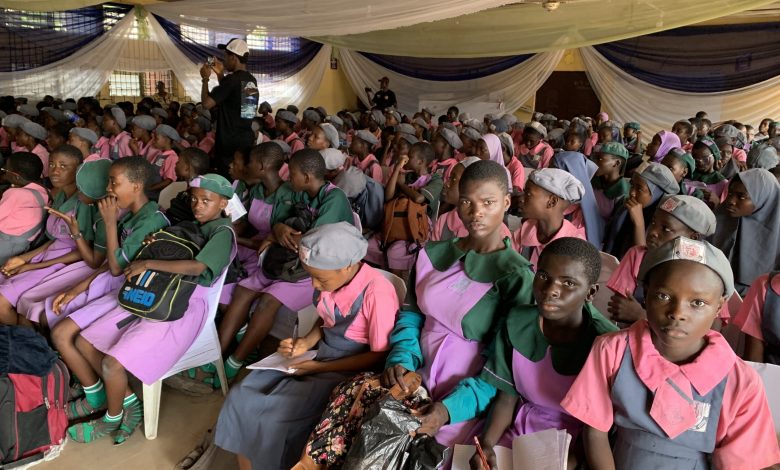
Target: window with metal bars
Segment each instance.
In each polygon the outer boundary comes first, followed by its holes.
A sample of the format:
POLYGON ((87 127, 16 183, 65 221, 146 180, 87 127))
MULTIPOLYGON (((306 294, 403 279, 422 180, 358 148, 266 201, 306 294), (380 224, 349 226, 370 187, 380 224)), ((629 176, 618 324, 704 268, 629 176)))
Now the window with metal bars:
POLYGON ((142 74, 118 71, 114 71, 109 78, 109 96, 142 96, 142 74))
POLYGON ((173 78, 170 71, 160 71, 158 72, 151 72, 141 73, 143 85, 143 96, 151 96, 157 93, 157 83, 161 81, 165 84, 165 89, 169 94, 173 94, 173 78))
POLYGON ((114 71, 109 78, 109 95, 113 97, 119 96, 126 97, 142 97, 154 95, 157 91, 157 82, 162 81, 165 85, 166 92, 173 94, 174 79, 171 71, 160 71, 154 72, 136 73, 120 71, 114 71))
POLYGON ((220 44, 225 44, 234 38, 239 38, 244 39, 251 50, 266 51, 278 51, 289 52, 294 50, 298 45, 298 38, 269 36, 263 29, 258 29, 245 36, 241 36, 236 34, 213 31, 206 28, 185 24, 181 24, 180 28, 182 40, 188 43, 214 47, 220 44))

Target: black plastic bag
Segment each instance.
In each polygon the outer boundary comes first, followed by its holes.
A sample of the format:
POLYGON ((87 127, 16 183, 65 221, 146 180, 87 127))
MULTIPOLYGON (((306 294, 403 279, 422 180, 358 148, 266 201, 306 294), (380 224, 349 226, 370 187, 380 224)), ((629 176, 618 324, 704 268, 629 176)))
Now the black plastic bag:
POLYGON ((411 410, 390 396, 386 396, 374 404, 365 417, 360 431, 355 440, 341 470, 434 470, 444 463, 449 449, 436 442, 434 438, 426 435, 413 436, 413 432, 420 426, 420 421, 412 415, 411 410))

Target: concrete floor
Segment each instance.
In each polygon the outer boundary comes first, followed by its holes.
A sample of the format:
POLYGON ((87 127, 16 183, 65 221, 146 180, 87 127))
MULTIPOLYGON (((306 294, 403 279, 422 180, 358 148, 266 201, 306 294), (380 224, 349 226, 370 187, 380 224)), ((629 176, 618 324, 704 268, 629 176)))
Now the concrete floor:
MULTIPOLYGON (((219 391, 203 397, 192 397, 165 386, 163 388, 158 433, 158 437, 153 440, 147 440, 144 435, 142 426, 137 429, 130 439, 120 446, 114 446, 111 439, 103 439, 90 444, 68 442, 59 457, 49 462, 45 462, 31 468, 43 470, 127 470, 132 469, 155 470, 170 470, 201 441, 206 431, 214 425, 224 398, 219 391)), ((235 460, 230 453, 222 452, 215 461, 210 470, 231 470, 237 468, 235 460)))

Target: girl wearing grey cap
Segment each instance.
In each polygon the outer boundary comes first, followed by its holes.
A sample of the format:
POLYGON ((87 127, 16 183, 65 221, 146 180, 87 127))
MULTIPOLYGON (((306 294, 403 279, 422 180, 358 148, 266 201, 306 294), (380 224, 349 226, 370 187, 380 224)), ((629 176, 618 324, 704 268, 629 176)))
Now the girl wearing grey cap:
POLYGON ((462 142, 456 133, 447 129, 440 129, 438 133, 433 137, 432 142, 433 149, 436 157, 436 162, 434 172, 440 174, 444 180, 448 179, 453 168, 458 162, 459 153, 458 151, 462 146, 462 142))
MULTIPOLYGON (((334 387, 355 373, 380 366, 390 346, 389 339, 399 307, 399 299, 392 284, 377 270, 361 262, 366 253, 367 243, 360 231, 347 222, 321 225, 309 232, 300 240, 299 257, 309 275, 316 293, 315 303, 319 317, 312 330, 298 338, 289 338, 281 340, 277 353, 292 360, 287 373, 273 370, 258 370, 251 373, 237 386, 232 389, 220 413, 215 439, 217 445, 237 455, 240 469, 289 469, 299 460, 308 436, 319 420, 334 387), (316 347, 316 355, 301 357, 316 347)), ((308 452, 303 458, 314 464, 308 452)), ((312 456, 321 457, 319 451, 312 456)))
MULTIPOLYGON (((644 300, 643 286, 637 280, 639 266, 649 250, 654 249, 680 236, 696 240, 704 240, 715 232, 716 222, 714 213, 704 202, 693 196, 681 195, 665 196, 655 211, 647 230, 646 243, 631 247, 622 258, 618 267, 612 274, 606 286, 615 293, 610 300, 608 309, 612 320, 630 324, 644 317, 645 313, 642 304, 644 300)), ((721 318, 728 319, 728 312, 725 308, 721 313, 721 318)))
POLYGON ((108 136, 108 144, 102 149, 101 154, 103 157, 107 157, 114 161, 120 158, 131 156, 134 154, 129 144, 131 137, 129 133, 124 130, 127 124, 125 115, 121 108, 115 107, 103 115, 102 129, 108 136))
POLYGON ((215 137, 213 132, 211 132, 211 124, 210 120, 203 116, 199 116, 194 119, 188 130, 189 134, 196 139, 192 146, 199 148, 208 154, 212 156, 215 143, 215 137))
POLYGON ((40 158, 43 165, 43 170, 42 177, 47 177, 49 173, 49 151, 42 145, 49 133, 41 126, 35 123, 29 121, 24 123, 17 129, 16 138, 16 142, 19 146, 18 151, 23 151, 30 152, 36 155, 40 158))
POLYGON ((648 253, 640 266, 639 277, 645 286, 647 319, 637 321, 630 328, 598 337, 583 368, 561 404, 565 411, 584 423, 584 449, 589 466, 594 469, 639 470, 660 469, 680 470, 703 469, 761 469, 780 462, 780 452, 764 387, 757 372, 738 358, 721 334, 711 329, 714 319, 735 289, 728 258, 709 243, 680 237, 648 253))
MULTIPOLYGON (((262 266, 251 276, 240 281, 234 292, 219 328, 219 335, 223 355, 228 356, 225 362, 226 375, 229 380, 235 377, 249 355, 256 350, 271 328, 279 310, 283 307, 295 312, 301 310, 310 304, 313 291, 311 279, 297 268, 290 276, 288 271, 270 272, 288 263, 296 264, 294 256, 304 232, 322 225, 344 221, 353 222, 354 218, 347 198, 343 191, 325 181, 326 166, 320 153, 311 149, 305 149, 296 153, 290 160, 290 182, 282 185, 274 193, 273 206, 270 211, 270 233, 259 245, 258 254, 268 250, 262 266), (245 332, 232 354, 229 353, 236 335, 244 324, 248 325, 245 332), (280 264, 264 262, 272 252, 280 264), (256 300, 257 304, 250 319, 250 309, 256 300)), ((214 369, 205 366, 202 370, 208 374, 214 369)))
POLYGON ((337 130, 330 124, 324 123, 313 126, 306 142, 307 147, 318 151, 330 148, 334 148, 338 149, 339 145, 339 136, 337 130))
MULTIPOLYGON (((150 163, 154 161, 160 152, 154 145, 152 133, 156 127, 156 121, 151 116, 142 115, 132 118, 130 127, 132 139, 129 144, 134 155, 144 156, 150 163)), ((190 118, 184 118, 189 122, 190 118)))
MULTIPOLYGON (((277 138, 283 141, 289 145, 291 150, 290 156, 305 147, 305 143, 295 131, 295 126, 297 123, 297 117, 292 112, 284 110, 278 110, 275 121, 275 128, 278 132, 277 138)), ((289 174, 279 174, 285 180, 289 179, 289 174)))
POLYGON ((97 141, 97 135, 92 131, 86 128, 72 128, 69 133, 67 143, 79 149, 85 157, 83 162, 88 162, 103 159, 94 147, 97 141))
POLYGON ((679 186, 674 176, 668 168, 658 163, 649 163, 640 171, 633 174, 630 180, 629 196, 623 207, 618 209, 607 227, 604 245, 604 250, 620 260, 629 248, 635 245, 645 245, 645 228, 648 226, 658 204, 663 195, 673 195, 679 193, 679 186))
POLYGON ((546 168, 554 155, 554 151, 543 139, 547 137, 547 132, 544 126, 538 122, 532 122, 527 124, 524 130, 523 139, 522 143, 519 147, 517 156, 523 164, 524 167, 531 168, 546 168))

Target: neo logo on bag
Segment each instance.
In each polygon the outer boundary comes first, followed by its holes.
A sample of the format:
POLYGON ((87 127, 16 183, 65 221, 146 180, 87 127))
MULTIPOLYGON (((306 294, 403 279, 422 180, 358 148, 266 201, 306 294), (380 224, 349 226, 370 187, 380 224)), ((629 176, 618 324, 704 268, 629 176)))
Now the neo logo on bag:
POLYGON ((152 306, 154 302, 156 295, 152 292, 146 291, 141 289, 135 288, 126 287, 122 295, 124 301, 139 304, 148 307, 152 306))

